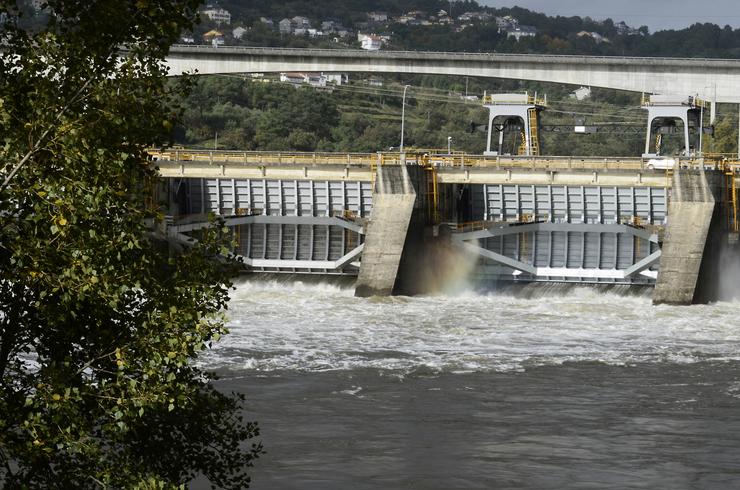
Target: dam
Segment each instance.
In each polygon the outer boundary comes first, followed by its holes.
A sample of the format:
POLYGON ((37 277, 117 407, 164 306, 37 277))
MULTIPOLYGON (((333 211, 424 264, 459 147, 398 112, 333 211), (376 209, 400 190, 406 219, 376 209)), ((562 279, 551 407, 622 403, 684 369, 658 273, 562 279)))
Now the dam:
POLYGON ((157 199, 167 209, 167 237, 182 246, 192 242, 196 231, 211 225, 208 214, 219 216, 235 232, 235 253, 251 272, 356 276, 357 296, 425 293, 424 274, 431 270, 443 275, 440 257, 472 263, 470 279, 481 284, 542 282, 654 287, 655 303, 687 304, 710 300, 716 293, 720 250, 737 251, 737 162, 687 151, 668 158, 661 155, 660 126, 673 113, 684 125, 685 148, 691 148, 690 119, 697 108, 692 105, 655 102, 657 114, 651 112, 645 154, 639 157, 558 157, 541 155, 538 139, 540 101, 506 94, 483 101, 490 111, 486 149, 481 156, 430 149, 369 153, 244 152, 177 149, 150 152, 162 178, 157 199), (518 116, 518 126, 505 123, 518 116))

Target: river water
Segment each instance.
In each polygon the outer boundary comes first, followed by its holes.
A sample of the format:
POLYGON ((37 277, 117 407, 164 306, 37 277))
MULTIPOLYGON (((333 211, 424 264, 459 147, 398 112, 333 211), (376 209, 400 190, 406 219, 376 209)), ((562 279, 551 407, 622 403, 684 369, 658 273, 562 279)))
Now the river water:
POLYGON ((740 302, 687 307, 652 306, 648 294, 627 295, 585 288, 481 293, 464 290, 439 296, 356 299, 348 286, 294 282, 245 281, 236 286, 229 309, 231 332, 200 363, 219 374, 218 388, 247 394, 246 416, 259 421, 267 453, 253 470, 253 489, 535 489, 606 488, 727 489, 740 487, 740 302))

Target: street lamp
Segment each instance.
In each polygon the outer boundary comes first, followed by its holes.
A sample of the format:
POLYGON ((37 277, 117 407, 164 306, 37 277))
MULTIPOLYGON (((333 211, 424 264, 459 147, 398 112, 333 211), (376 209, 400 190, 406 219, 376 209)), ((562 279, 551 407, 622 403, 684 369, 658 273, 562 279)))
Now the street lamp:
POLYGON ((402 111, 401 130, 400 149, 400 153, 403 153, 404 149, 404 134, 405 112, 405 102, 407 89, 411 86, 409 85, 404 85, 404 88, 402 100, 402 111))
POLYGON ((451 149, 452 137, 450 136, 447 137, 448 150, 448 154, 451 155, 451 149))

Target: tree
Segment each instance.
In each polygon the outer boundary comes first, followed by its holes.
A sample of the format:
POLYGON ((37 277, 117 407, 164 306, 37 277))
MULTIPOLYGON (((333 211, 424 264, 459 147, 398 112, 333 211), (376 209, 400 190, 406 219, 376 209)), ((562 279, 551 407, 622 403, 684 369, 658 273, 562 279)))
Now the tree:
POLYGON ((166 84, 163 60, 169 45, 196 20, 197 0, 49 0, 46 24, 27 24, 11 0, 0 0, 0 18, 8 19, 0 29, 0 331, 0 488, 166 488, 184 485, 201 474, 220 487, 243 488, 250 482, 246 472, 262 449, 249 440, 258 435, 257 425, 240 419, 240 397, 221 394, 208 384, 208 376, 191 364, 197 355, 226 332, 220 311, 227 307, 228 291, 237 263, 213 259, 227 251, 231 237, 218 225, 203 233, 193 248, 176 255, 150 226, 162 218, 149 199, 158 175, 147 159, 146 146, 166 143, 178 115, 176 103, 190 82, 166 84))

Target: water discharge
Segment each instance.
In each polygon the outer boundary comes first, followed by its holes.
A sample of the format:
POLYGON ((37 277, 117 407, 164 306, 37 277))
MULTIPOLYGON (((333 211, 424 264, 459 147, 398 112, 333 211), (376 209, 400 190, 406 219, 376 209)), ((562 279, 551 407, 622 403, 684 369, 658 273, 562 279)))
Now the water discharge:
POLYGON ((199 361, 220 374, 217 388, 246 394, 245 416, 259 421, 268 454, 255 467, 253 488, 274 490, 477 489, 707 489, 740 488, 740 331, 737 320, 740 303, 729 302, 690 307, 652 306, 649 292, 563 287, 527 287, 484 293, 463 289, 452 295, 355 299, 350 285, 250 280, 238 284, 229 307, 231 333, 199 361))
POLYGON ((440 373, 506 371, 571 362, 590 361, 621 365, 649 362, 689 363, 710 360, 740 360, 740 331, 736 327, 740 303, 730 302, 688 307, 652 306, 648 295, 625 295, 586 288, 541 289, 539 294, 464 291, 454 295, 355 299, 351 287, 327 284, 284 283, 272 281, 244 281, 237 285, 229 309, 231 334, 201 361, 209 368, 260 372, 283 371, 317 372, 366 368, 386 370, 404 374, 420 370, 440 373))

